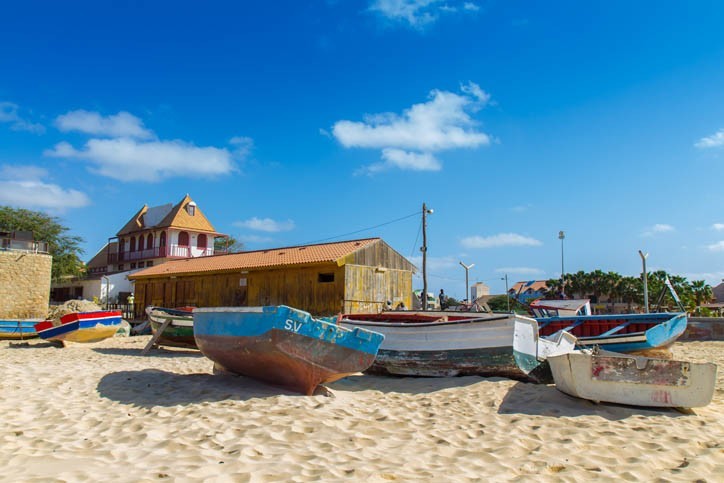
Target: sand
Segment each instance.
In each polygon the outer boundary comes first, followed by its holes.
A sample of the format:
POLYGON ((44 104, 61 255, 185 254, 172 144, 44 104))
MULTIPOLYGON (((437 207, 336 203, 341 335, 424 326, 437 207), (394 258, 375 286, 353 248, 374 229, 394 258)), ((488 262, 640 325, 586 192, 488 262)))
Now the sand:
POLYGON ((695 410, 695 414, 588 402, 564 395, 551 386, 528 384, 500 378, 392 378, 358 375, 328 385, 335 397, 297 395, 247 378, 212 375, 212 363, 197 352, 177 349, 154 349, 146 356, 139 355, 149 336, 111 339, 93 344, 74 344, 58 349, 36 339, 25 344, 0 340, 0 410, 4 416, 0 431, 0 481, 378 481, 580 481, 586 479, 640 481, 724 481, 724 342, 678 342, 673 349, 676 358, 716 362, 720 367, 715 397, 709 406, 695 410))

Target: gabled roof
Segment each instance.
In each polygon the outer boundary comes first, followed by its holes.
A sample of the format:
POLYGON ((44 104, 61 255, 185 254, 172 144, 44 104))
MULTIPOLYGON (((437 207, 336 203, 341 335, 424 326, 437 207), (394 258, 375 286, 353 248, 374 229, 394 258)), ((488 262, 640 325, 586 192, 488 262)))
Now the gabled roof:
POLYGON ((117 251, 117 242, 113 241, 103 246, 86 265, 88 269, 100 267, 108 266, 108 252, 113 253, 117 251))
POLYGON ((162 264, 144 269, 129 276, 130 280, 147 277, 212 272, 219 272, 323 263, 336 263, 340 266, 345 263, 345 258, 357 251, 380 241, 380 238, 364 239, 320 244, 296 246, 213 256, 170 261, 162 264))
POLYGON ((547 285, 546 281, 537 281, 526 281, 516 282, 509 290, 509 292, 514 293, 525 293, 530 290, 530 291, 535 292, 547 290, 547 285))
POLYGON ((215 234, 217 232, 208 220, 188 194, 176 205, 168 204, 149 208, 146 204, 143 206, 115 236, 120 236, 152 228, 167 228, 171 227, 215 234), (196 206, 194 216, 190 215, 187 210, 187 205, 192 204, 196 206))

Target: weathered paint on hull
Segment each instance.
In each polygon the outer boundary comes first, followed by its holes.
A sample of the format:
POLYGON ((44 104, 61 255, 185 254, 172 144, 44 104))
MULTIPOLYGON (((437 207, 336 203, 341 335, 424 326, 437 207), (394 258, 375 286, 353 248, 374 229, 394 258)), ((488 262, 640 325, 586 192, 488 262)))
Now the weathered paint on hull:
POLYGON ((374 354, 358 351, 317 339, 286 331, 273 329, 263 335, 249 337, 233 336, 196 335, 197 346, 210 359, 222 366, 226 370, 288 388, 310 396, 319 384, 331 382, 361 371, 370 366, 375 358, 374 354))
MULTIPOLYGON (((157 342, 160 345, 183 348, 198 349, 194 336, 193 330, 193 326, 189 327, 173 325, 173 323, 167 327, 157 342)), ((151 325, 152 333, 155 335, 162 324, 155 321, 151 320, 151 325)))
POLYGON ((595 401, 644 406, 661 407, 681 407, 688 408, 705 406, 711 401, 716 383, 716 365, 709 363, 699 363, 629 356, 602 351, 599 355, 591 351, 576 351, 572 353, 548 358, 555 380, 557 389, 569 395, 595 401))
POLYGON ((37 337, 37 332, 33 326, 40 321, 40 319, 30 320, 1 319, 0 322, 0 339, 18 340, 29 339, 37 337))
POLYGON ((530 380, 529 376, 519 368, 514 357, 512 346, 503 347, 438 351, 398 351, 380 350, 374 363, 366 372, 373 374, 405 376, 439 377, 466 376, 474 375, 483 376, 497 376, 525 380, 530 380))

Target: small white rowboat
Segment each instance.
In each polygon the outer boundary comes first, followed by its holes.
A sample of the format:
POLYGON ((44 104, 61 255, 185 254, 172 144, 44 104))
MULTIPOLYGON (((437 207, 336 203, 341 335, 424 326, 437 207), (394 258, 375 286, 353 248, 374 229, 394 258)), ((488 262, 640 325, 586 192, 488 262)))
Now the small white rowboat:
POLYGON ((548 357, 548 362, 551 368, 557 389, 569 395, 595 401, 641 406, 687 408, 706 406, 712 399, 716 382, 717 365, 710 363, 699 363, 651 358, 621 354, 613 352, 586 349, 548 357))

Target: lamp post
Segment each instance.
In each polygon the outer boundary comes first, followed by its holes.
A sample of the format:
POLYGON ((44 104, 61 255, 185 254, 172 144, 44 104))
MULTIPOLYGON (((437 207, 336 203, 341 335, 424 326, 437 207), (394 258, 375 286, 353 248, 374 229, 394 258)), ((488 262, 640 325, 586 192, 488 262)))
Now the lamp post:
POLYGON ((507 272, 505 275, 501 280, 505 280, 506 293, 507 311, 510 312, 510 300, 509 296, 508 279, 507 272))
POLYGON ((426 241, 426 218, 427 214, 432 214, 433 210, 426 207, 426 203, 423 203, 422 208, 422 224, 423 244, 420 249, 422 253, 423 286, 422 305, 422 310, 425 311, 427 310, 427 302, 428 288, 427 284, 426 263, 427 244, 426 241))
POLYGON ((644 254, 640 249, 638 252, 642 260, 643 268, 643 280, 644 302, 644 309, 645 313, 649 313, 648 295, 647 278, 646 260, 649 254, 648 253, 644 254))
POLYGON ((466 299, 469 305, 471 302, 470 298, 469 282, 468 273, 469 269, 475 266, 475 264, 465 265, 461 260, 459 263, 465 270, 466 277, 465 282, 466 299))
POLYGON ((563 242, 565 238, 565 234, 564 231, 559 231, 558 237, 561 241, 561 294, 564 298, 565 294, 564 273, 564 246, 563 242))

